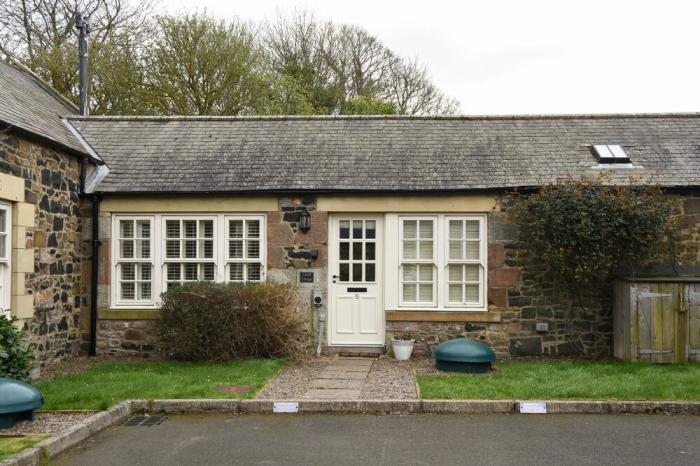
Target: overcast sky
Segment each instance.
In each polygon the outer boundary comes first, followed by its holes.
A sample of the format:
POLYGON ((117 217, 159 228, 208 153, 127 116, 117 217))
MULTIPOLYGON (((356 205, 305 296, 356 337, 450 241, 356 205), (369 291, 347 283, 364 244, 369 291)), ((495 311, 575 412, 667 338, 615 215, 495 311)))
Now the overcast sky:
POLYGON ((427 65, 436 84, 448 94, 459 99, 464 114, 612 113, 625 112, 700 112, 700 2, 689 0, 644 1, 610 0, 605 1, 483 0, 474 1, 418 0, 168 0, 167 10, 171 12, 207 9, 210 14, 226 18, 236 15, 246 20, 265 20, 297 8, 313 11, 318 18, 362 26, 399 54, 418 58, 427 65))

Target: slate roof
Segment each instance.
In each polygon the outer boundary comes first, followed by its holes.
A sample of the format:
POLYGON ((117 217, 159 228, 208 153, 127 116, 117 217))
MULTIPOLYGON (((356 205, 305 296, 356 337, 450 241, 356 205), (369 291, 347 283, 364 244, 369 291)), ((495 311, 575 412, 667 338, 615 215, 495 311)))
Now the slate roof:
POLYGON ((590 151, 591 144, 621 144, 635 165, 644 169, 616 169, 618 180, 640 175, 668 187, 700 187, 700 114, 662 114, 658 115, 464 117, 453 118, 389 117, 244 117, 235 118, 75 117, 70 120, 95 151, 104 159, 110 171, 97 189, 106 192, 143 193, 167 192, 402 191, 460 191, 534 186, 570 175, 576 177, 594 174, 597 163, 590 151))
POLYGON ((11 125, 23 131, 27 132, 74 154, 87 155, 86 149, 61 117, 78 114, 78 109, 35 75, 20 65, 0 60, 0 122, 11 125))

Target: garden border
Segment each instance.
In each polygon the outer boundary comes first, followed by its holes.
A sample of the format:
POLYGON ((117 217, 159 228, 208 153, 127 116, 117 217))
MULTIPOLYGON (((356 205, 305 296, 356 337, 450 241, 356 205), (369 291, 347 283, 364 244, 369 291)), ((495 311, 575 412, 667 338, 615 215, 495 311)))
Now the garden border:
MULTIPOLYGON (((53 458, 104 429, 119 423, 131 415, 144 413, 175 414, 227 413, 232 414, 273 414, 274 400, 200 399, 181 400, 126 400, 105 411, 98 412, 65 431, 41 441, 34 446, 18 453, 0 462, 0 466, 33 466, 39 464, 42 459, 53 458)), ((415 400, 292 400, 283 400, 287 402, 298 402, 298 414, 520 414, 519 405, 522 400, 415 400)), ((700 401, 576 401, 551 400, 545 401, 548 414, 651 414, 700 415, 700 401)))

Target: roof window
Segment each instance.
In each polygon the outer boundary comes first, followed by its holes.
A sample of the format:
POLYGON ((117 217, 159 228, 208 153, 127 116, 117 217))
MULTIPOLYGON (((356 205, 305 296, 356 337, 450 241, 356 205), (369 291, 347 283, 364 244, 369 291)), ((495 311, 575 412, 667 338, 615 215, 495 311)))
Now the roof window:
POLYGON ((592 153, 600 164, 606 164, 629 163, 631 162, 629 157, 620 145, 592 145, 592 153))

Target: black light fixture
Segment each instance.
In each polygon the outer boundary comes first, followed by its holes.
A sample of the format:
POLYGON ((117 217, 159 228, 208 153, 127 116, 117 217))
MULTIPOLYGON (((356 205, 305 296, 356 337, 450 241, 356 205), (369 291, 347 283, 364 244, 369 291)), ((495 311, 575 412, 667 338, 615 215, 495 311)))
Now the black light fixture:
POLYGON ((304 210, 300 212, 299 217, 299 229, 303 232, 305 233, 309 231, 311 227, 311 217, 308 211, 304 210))

